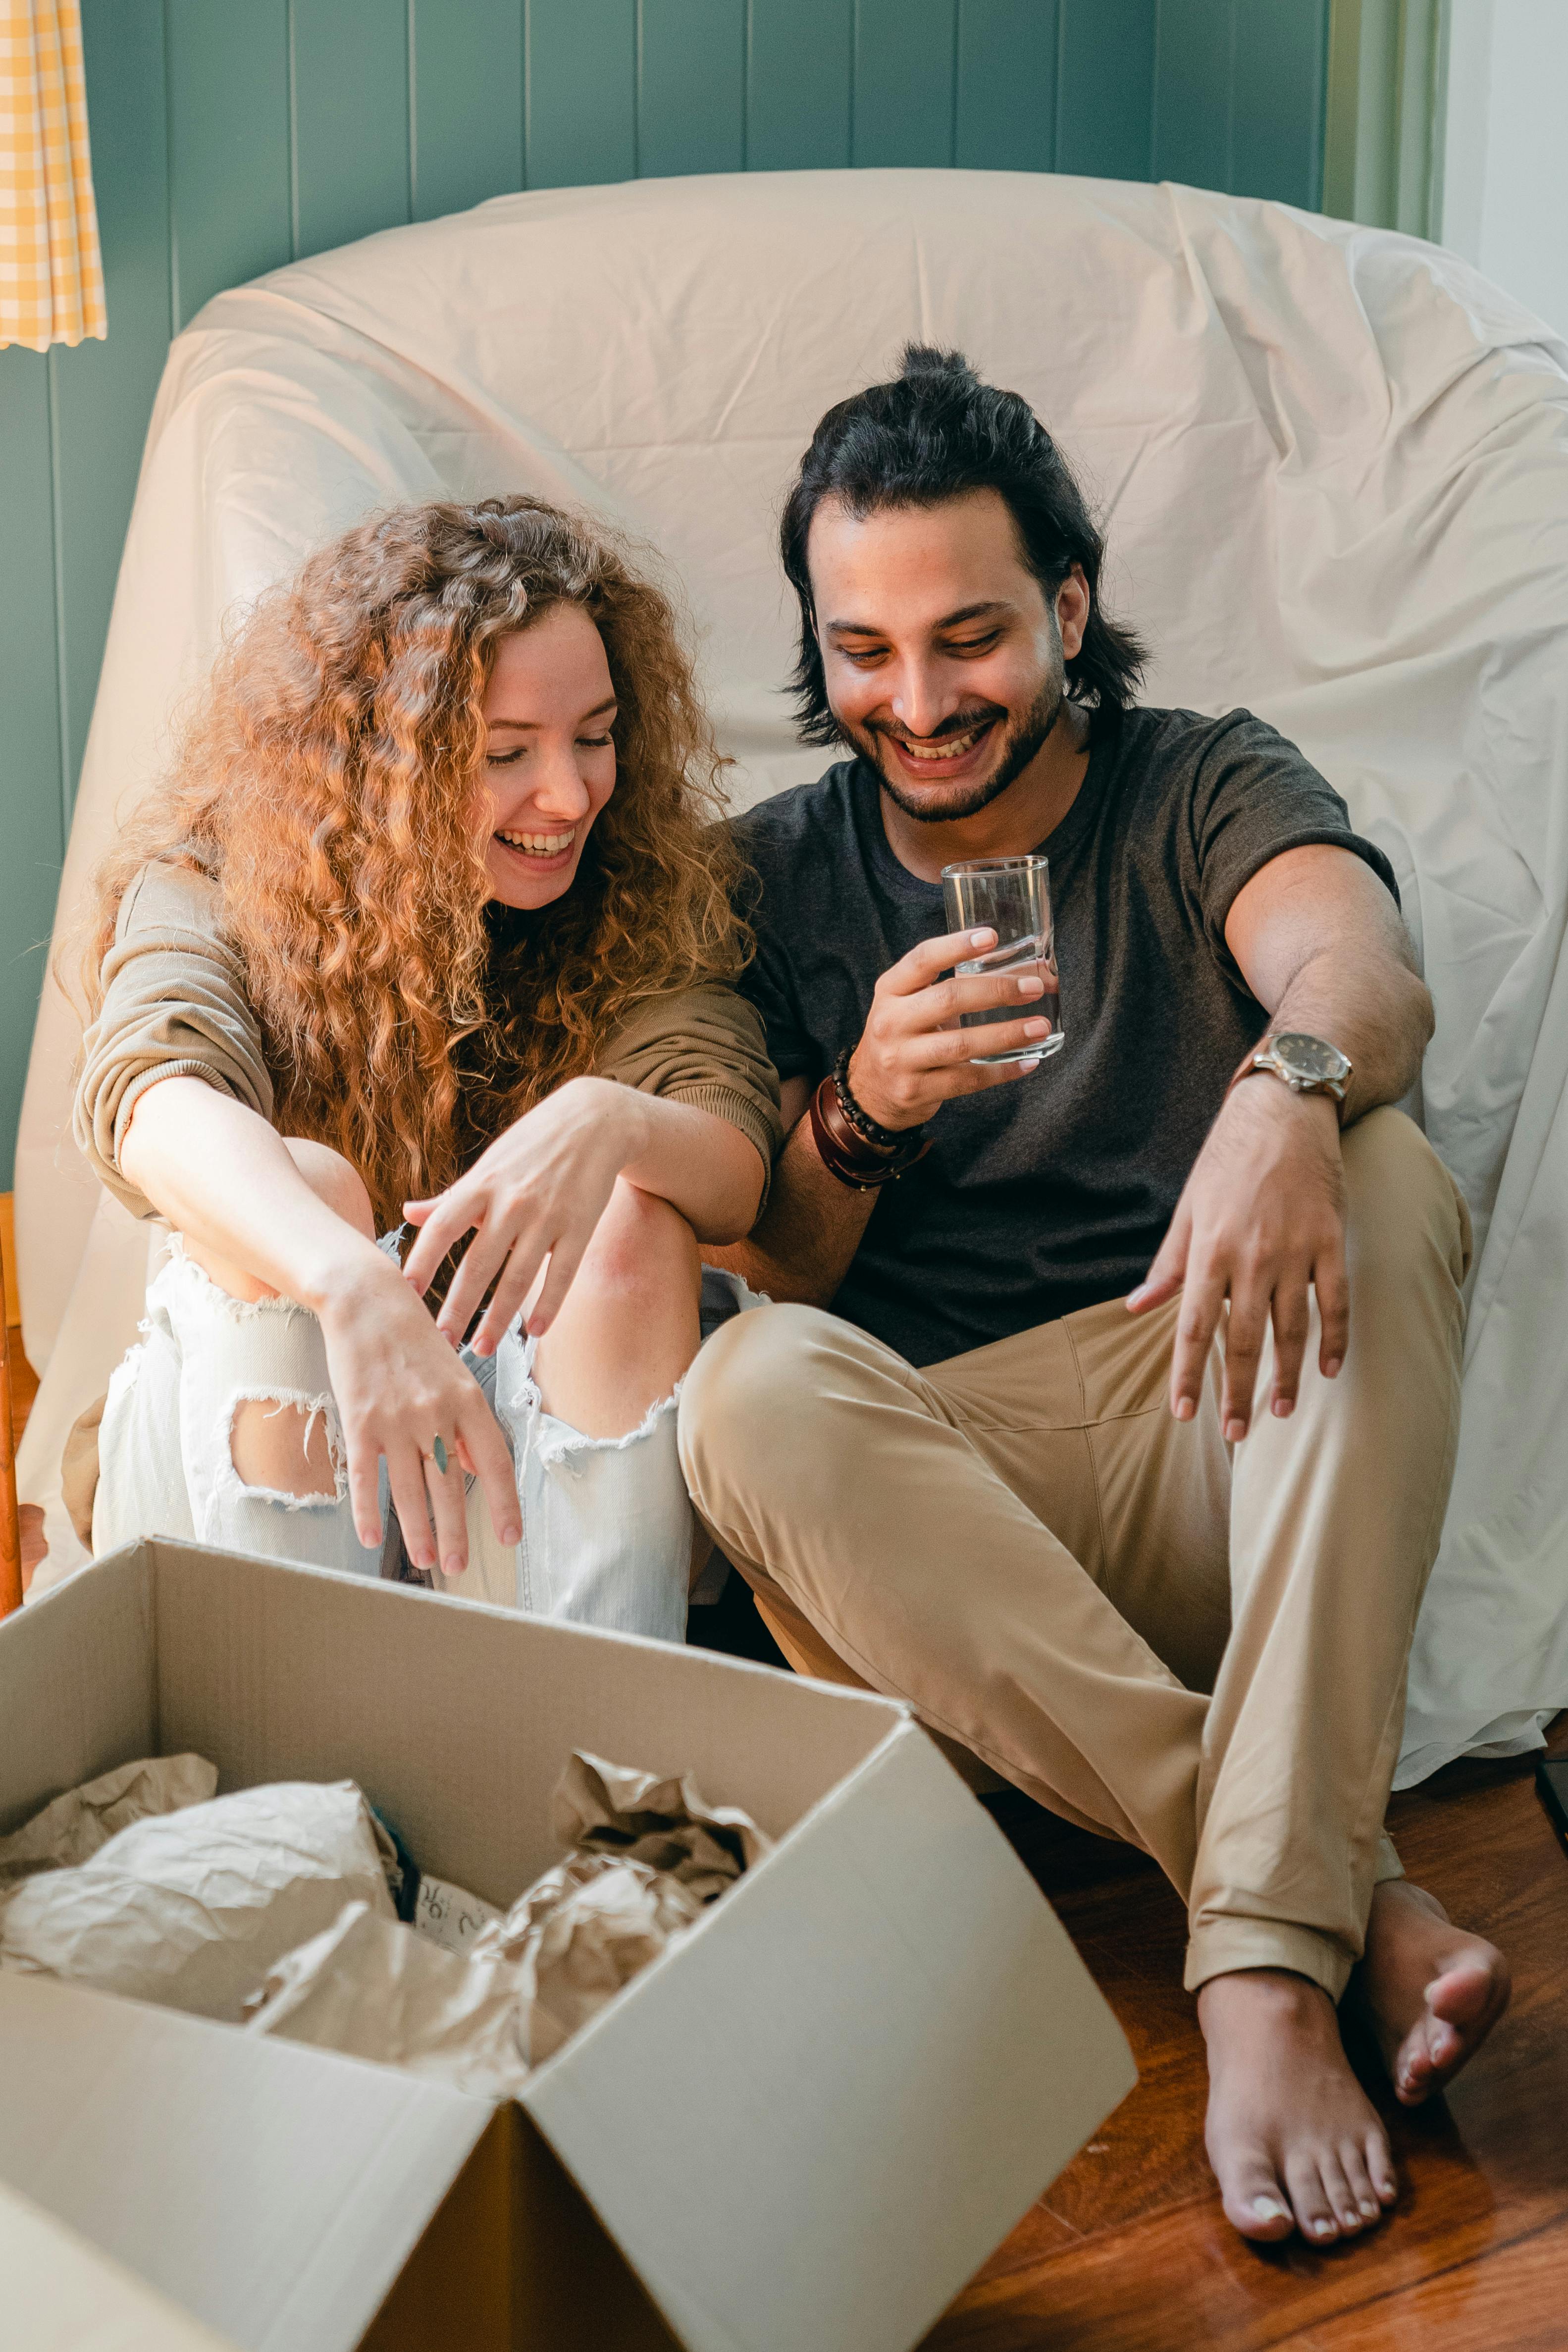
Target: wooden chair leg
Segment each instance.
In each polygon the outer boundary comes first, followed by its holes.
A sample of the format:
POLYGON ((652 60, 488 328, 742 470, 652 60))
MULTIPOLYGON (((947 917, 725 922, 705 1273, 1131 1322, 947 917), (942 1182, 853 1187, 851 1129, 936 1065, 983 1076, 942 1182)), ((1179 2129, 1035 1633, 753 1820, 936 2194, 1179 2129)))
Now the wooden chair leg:
POLYGON ((16 1469, 11 1370, 8 1334, 4 1308, 4 1261, 0 1248, 0 1618, 21 1606, 23 1592, 20 1528, 16 1469))

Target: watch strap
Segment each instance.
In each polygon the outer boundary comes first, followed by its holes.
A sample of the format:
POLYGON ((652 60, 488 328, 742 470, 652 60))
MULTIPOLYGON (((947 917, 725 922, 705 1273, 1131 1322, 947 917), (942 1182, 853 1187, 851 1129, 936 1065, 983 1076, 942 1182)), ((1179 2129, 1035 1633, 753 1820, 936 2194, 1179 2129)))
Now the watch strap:
POLYGON ((1295 1080, 1287 1072, 1275 1051, 1275 1033, 1268 1034, 1247 1053, 1227 1084, 1225 1099, 1245 1079, 1254 1075, 1273 1076, 1297 1094, 1325 1096, 1335 1103, 1342 1126, 1348 1087, 1353 1070, 1347 1061, 1345 1076, 1338 1079, 1295 1080))

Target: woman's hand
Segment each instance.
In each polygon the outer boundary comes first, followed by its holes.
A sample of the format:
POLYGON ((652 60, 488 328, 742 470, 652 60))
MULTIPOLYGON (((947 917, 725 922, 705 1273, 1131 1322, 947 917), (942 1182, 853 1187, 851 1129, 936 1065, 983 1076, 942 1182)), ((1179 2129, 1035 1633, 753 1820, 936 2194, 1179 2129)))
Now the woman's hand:
MULTIPOLYGON (((372 1549, 382 1541, 377 1456, 386 1454, 392 1492, 410 1558, 420 1567, 461 1572, 468 1552, 462 1469, 479 1477, 499 1540, 510 1546, 521 1535, 515 1478, 505 1438, 471 1374, 458 1361, 393 1262, 373 1243, 368 1198, 362 1230, 308 1181, 289 1146, 258 1113, 194 1076, 176 1075, 152 1086, 139 1097, 121 1148, 121 1167, 207 1265, 216 1259, 315 1313, 323 1329, 331 1384, 343 1433, 353 1523, 361 1543, 372 1549), (442 1474, 435 1444, 438 1437, 449 1465, 442 1474)), ((340 1162, 339 1174, 358 1190, 353 1171, 340 1162)))
POLYGON ((499 1541, 512 1546, 521 1537, 515 1476, 506 1441, 476 1381, 453 1352, 391 1261, 377 1254, 374 1265, 357 1258, 352 1273, 324 1292, 317 1306, 347 1453, 350 1496, 358 1538, 369 1548, 381 1541, 377 1457, 385 1454, 393 1498, 409 1557, 421 1570, 438 1563, 448 1577, 460 1573, 468 1562, 464 1470, 479 1476, 499 1541), (439 1439, 448 1465, 443 1473, 436 1440, 439 1439))
POLYGON ((438 1318, 438 1327, 454 1347, 460 1343, 492 1280, 497 1286, 472 1342, 479 1354, 489 1354, 527 1299, 547 1256, 550 1265, 526 1322, 531 1337, 546 1332, 561 1307, 619 1176, 647 1151, 651 1114, 659 1108, 634 1089, 589 1076, 568 1082, 505 1131, 458 1181, 435 1200, 407 1202, 404 1213, 421 1232, 405 1268, 405 1278, 422 1297, 445 1257, 466 1233, 473 1232, 438 1318))

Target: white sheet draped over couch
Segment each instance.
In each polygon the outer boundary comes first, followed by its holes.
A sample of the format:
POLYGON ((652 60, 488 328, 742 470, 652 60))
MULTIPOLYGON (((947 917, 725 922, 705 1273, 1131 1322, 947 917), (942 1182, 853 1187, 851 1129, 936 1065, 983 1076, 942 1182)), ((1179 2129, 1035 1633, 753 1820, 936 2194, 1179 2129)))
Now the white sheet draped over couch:
MULTIPOLYGON (((524 488, 601 510, 654 541, 686 587, 741 803, 815 773, 823 758, 795 746, 783 695, 791 627, 773 544, 788 471, 825 406, 890 371, 908 335, 961 345, 988 377, 1024 392, 1085 474, 1110 530, 1109 598, 1152 643, 1148 698, 1215 712, 1245 702, 1302 744, 1394 860, 1439 1013, 1417 1113, 1469 1198, 1477 1231, 1458 1467, 1441 1554, 1416 1637, 1403 1780, 1479 1745, 1533 1745, 1539 1717, 1568 1700, 1568 349, 1454 257, 1408 239, 1191 190, 1016 174, 845 172, 684 179, 505 197, 458 217, 391 231, 216 298, 172 347, 131 526, 62 888, 62 931, 118 819, 158 774, 174 703, 201 678, 226 615, 366 508, 409 498, 524 488)), ((68 1135, 75 1017, 51 987, 38 1019, 17 1168, 17 1212, 28 1352, 47 1372, 23 1450, 23 1495, 48 1507, 49 1580, 82 1558, 57 1502, 60 1441, 134 1334, 148 1235, 99 1197, 68 1135)))

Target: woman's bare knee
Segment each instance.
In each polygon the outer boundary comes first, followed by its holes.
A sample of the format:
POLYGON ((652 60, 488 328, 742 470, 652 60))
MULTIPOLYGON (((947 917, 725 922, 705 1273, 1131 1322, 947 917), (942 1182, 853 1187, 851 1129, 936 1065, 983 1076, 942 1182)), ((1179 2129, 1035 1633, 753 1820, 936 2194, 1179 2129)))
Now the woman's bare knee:
POLYGON ((700 1261, 695 1235, 684 1216, 667 1201, 643 1192, 623 1179, 617 1179, 612 1197, 585 1253, 577 1280, 586 1279, 586 1288, 626 1298, 668 1293, 673 1286, 683 1294, 688 1286, 695 1292, 700 1282, 700 1261))
POLYGON ((548 1410, 588 1435, 612 1438, 636 1427, 652 1405, 669 1395, 689 1365, 700 1343, 700 1262, 692 1228, 671 1204, 639 1191, 621 1179, 595 1231, 558 1317, 540 1344, 534 1369, 548 1410))
POLYGON ((368 1191, 362 1178, 346 1158, 333 1149, 312 1139, 285 1137, 284 1145, 307 1184, 325 1204, 368 1239, 376 1239, 374 1213, 368 1191))

